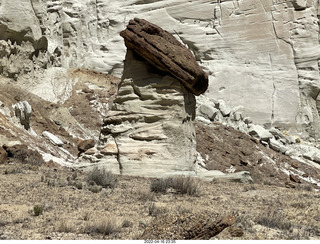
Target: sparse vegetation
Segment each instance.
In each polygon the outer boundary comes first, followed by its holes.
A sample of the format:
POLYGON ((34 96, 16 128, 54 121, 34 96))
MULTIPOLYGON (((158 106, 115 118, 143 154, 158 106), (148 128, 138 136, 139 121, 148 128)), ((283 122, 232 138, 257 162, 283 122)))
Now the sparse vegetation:
POLYGON ((279 211, 273 208, 269 208, 265 211, 261 212, 261 214, 260 215, 256 217, 255 222, 261 225, 271 228, 277 228, 281 230, 290 230, 292 226, 291 222, 287 221, 285 215, 279 211))
POLYGON ((82 182, 76 182, 76 188, 80 190, 81 188, 82 190, 83 186, 82 182))
POLYGON ((102 187, 97 185, 91 185, 93 186, 89 186, 89 190, 94 193, 98 193, 98 192, 102 191, 102 187))
POLYGON ((152 192, 159 193, 163 193, 164 195, 167 191, 167 190, 169 187, 167 179, 153 179, 151 183, 151 186, 150 187, 152 192))
POLYGON ((33 209, 33 213, 35 216, 39 216, 39 215, 43 214, 43 206, 41 205, 35 205, 33 209))
POLYGON ((152 180, 151 185, 151 190, 152 192, 161 193, 166 193, 169 188, 171 188, 177 192, 177 193, 190 195, 191 196, 195 196, 198 194, 199 186, 198 182, 196 182, 196 180, 189 176, 172 176, 174 177, 170 177, 162 179, 156 179, 152 180))
POLYGON ((112 218, 105 218, 101 220, 89 224, 85 227, 84 232, 88 234, 103 234, 104 236, 112 234, 120 231, 120 229, 118 225, 117 227, 116 219, 111 217, 112 218))
POLYGON ((66 233, 73 232, 74 230, 73 226, 66 220, 64 219, 62 220, 61 220, 58 227, 56 231, 58 232, 62 232, 66 233))
POLYGON ((127 220, 124 220, 122 223, 121 227, 123 228, 127 228, 132 226, 133 225, 131 221, 127 220))
POLYGON ((104 188, 111 188, 111 189, 115 188, 115 187, 117 183, 117 177, 109 171, 107 171, 104 169, 100 169, 96 167, 88 174, 87 181, 90 185, 90 182, 94 182, 95 184, 100 186, 104 188))
POLYGON ((168 209, 167 209, 163 207, 156 206, 155 202, 154 204, 153 202, 148 208, 148 212, 150 216, 156 217, 157 216, 165 213, 168 212, 168 209))
POLYGON ((22 168, 18 167, 14 167, 12 168, 6 168, 4 172, 4 174, 8 175, 9 174, 17 174, 22 173, 24 172, 22 168))
POLYGON ((142 189, 138 191, 137 192, 138 200, 145 202, 150 201, 154 201, 155 197, 154 193, 153 192, 149 192, 151 191, 146 189, 142 189))

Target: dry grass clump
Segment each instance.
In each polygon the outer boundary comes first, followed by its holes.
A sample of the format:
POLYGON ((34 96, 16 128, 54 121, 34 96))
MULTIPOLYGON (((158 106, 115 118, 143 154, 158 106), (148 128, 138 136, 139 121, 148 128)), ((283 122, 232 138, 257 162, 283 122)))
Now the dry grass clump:
POLYGON ((151 185, 151 190, 152 192, 161 193, 165 194, 169 188, 171 188, 177 192, 177 193, 191 195, 189 196, 194 196, 198 194, 199 190, 199 185, 197 181, 191 177, 189 176, 184 176, 180 175, 182 176, 174 176, 166 178, 160 179, 156 179, 152 180, 151 185))
POLYGON ((155 194, 149 190, 145 189, 141 189, 136 192, 138 199, 139 200, 145 202, 150 201, 154 201, 155 199, 155 194))
POLYGON ((168 212, 168 209, 163 207, 156 206, 155 203, 153 203, 149 206, 148 211, 150 216, 154 216, 155 217, 157 216, 168 212))
POLYGON ((262 212, 260 215, 255 218, 255 222, 261 225, 271 228, 277 228, 281 230, 289 230, 293 227, 292 226, 291 222, 287 221, 286 222, 285 216, 284 214, 274 209, 270 208, 266 209, 268 210, 262 212))
POLYGON ((70 223, 65 220, 62 220, 59 225, 57 229, 57 232, 62 232, 67 233, 74 232, 74 228, 70 223))
POLYGON ((104 236, 112 234, 120 231, 120 227, 119 227, 115 218, 111 217, 112 218, 105 218, 101 220, 89 224, 84 228, 84 232, 88 234, 103 234, 104 236))
POLYGON ((100 169, 96 167, 89 173, 87 178, 87 182, 93 182, 97 185, 101 186, 104 188, 110 188, 112 189, 116 187, 117 181, 117 177, 109 171, 107 171, 104 169, 100 169))

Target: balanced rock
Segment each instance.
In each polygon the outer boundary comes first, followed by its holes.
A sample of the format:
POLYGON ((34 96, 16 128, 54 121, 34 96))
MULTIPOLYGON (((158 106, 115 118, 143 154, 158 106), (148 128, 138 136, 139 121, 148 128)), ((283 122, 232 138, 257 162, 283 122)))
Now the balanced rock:
POLYGON ((154 66, 160 70, 168 72, 178 79, 191 92, 196 95, 200 95, 206 91, 208 86, 208 76, 197 63, 191 51, 174 38, 174 36, 160 27, 142 19, 136 18, 130 21, 126 29, 119 34, 125 39, 125 44, 128 49, 132 49, 154 66))
POLYGON ((162 177, 174 174, 191 174, 195 175, 194 168, 196 155, 195 142, 195 131, 193 123, 195 116, 195 111, 196 103, 194 95, 185 88, 180 81, 175 78, 156 69, 151 65, 131 50, 128 49, 125 61, 123 74, 121 83, 119 85, 118 93, 114 101, 111 109, 107 114, 102 127, 98 149, 101 148, 100 153, 104 156, 100 160, 98 164, 116 173, 116 166, 122 175, 133 175, 149 177, 162 177))

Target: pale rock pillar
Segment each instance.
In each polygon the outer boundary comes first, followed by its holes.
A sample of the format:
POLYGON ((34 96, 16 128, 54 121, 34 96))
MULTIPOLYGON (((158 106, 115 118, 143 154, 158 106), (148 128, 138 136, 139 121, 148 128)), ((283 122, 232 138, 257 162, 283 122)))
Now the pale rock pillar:
POLYGON ((168 75, 157 70, 130 50, 128 50, 126 56, 124 67, 124 71, 117 95, 114 101, 112 109, 108 113, 103 126, 100 140, 103 144, 101 147, 105 156, 101 159, 100 163, 104 162, 104 167, 108 169, 108 164, 113 170, 117 163, 121 174, 154 177, 162 177, 174 174, 195 174, 194 170, 196 155, 195 129, 192 122, 195 116, 195 105, 196 103, 194 95, 185 89, 178 80, 168 75), (110 147, 110 153, 107 152, 110 147))

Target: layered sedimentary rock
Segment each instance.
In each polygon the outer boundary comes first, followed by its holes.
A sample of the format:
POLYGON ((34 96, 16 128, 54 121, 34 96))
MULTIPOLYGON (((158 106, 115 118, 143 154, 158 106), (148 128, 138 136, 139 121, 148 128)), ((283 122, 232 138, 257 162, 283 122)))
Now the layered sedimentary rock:
MULTIPOLYGON (((299 133, 304 137, 319 137, 319 66, 319 2, 310 0, 275 0, 210 1, 194 0, 190 1, 176 0, 153 1, 127 0, 111 1, 105 0, 61 1, 43 0, 2 0, 0 6, 0 38, 9 44, 10 54, 2 54, 9 50, 7 44, 0 52, 0 69, 27 88, 27 83, 31 81, 35 92, 39 93, 41 85, 45 85, 50 92, 60 88, 56 83, 56 79, 47 77, 58 77, 66 68, 81 67, 116 74, 121 77, 126 49, 119 34, 133 17, 137 17, 145 19, 165 29, 190 48, 195 55, 198 63, 208 71, 210 87, 205 94, 207 97, 225 100, 228 106, 233 107, 240 105, 245 106, 245 113, 251 117, 255 123, 285 127, 299 133), (43 37, 40 50, 36 43, 43 37), (46 69, 43 75, 35 74, 42 69, 46 69)), ((50 97, 47 93, 42 97, 50 97)))
POLYGON ((191 51, 174 38, 174 36, 161 28, 143 19, 136 18, 130 21, 126 29, 119 34, 125 39, 125 43, 128 48, 132 49, 158 69, 169 73, 175 77, 190 91, 195 95, 199 95, 205 92, 208 86, 208 76, 197 63, 191 51))
POLYGON ((196 156, 195 145, 195 133, 192 121, 195 115, 195 96, 190 92, 176 79, 171 76, 161 73, 132 51, 128 50, 126 57, 124 68, 124 73, 120 84, 118 93, 114 101, 111 111, 109 111, 104 122, 100 139, 100 153, 104 155, 100 160, 99 164, 113 171, 124 174, 157 177, 178 173, 195 174, 194 169, 196 156))

